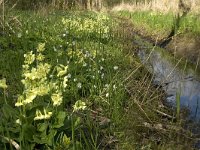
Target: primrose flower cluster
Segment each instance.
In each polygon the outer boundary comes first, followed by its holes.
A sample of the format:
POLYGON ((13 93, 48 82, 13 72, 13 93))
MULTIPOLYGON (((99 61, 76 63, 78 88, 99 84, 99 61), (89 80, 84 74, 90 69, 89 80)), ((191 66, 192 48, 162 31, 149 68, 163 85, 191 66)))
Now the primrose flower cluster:
POLYGON ((100 36, 100 34, 102 38, 107 38, 109 33, 109 27, 108 22, 109 18, 106 15, 102 14, 96 14, 97 16, 93 18, 78 18, 74 16, 70 18, 64 18, 62 19, 62 23, 63 23, 65 27, 73 31, 73 33, 79 34, 81 33, 92 34, 96 34, 100 36))
MULTIPOLYGON (((21 81, 24 86, 24 92, 20 95, 19 95, 16 103, 15 104, 16 108, 17 107, 23 106, 27 108, 28 104, 33 104, 35 100, 37 102, 37 98, 43 96, 50 95, 51 99, 51 102, 54 108, 62 104, 63 98, 62 94, 66 87, 67 87, 67 83, 68 81, 65 75, 66 75, 69 66, 65 66, 60 64, 54 67, 54 68, 49 64, 44 61, 44 55, 42 54, 45 49, 45 44, 39 44, 38 48, 37 49, 37 54, 33 54, 33 52, 31 51, 24 55, 25 61, 24 59, 23 72, 23 77, 22 81, 21 81)), ((53 113, 44 108, 42 113, 38 108, 36 111, 36 115, 34 119, 35 120, 49 119, 53 113)))

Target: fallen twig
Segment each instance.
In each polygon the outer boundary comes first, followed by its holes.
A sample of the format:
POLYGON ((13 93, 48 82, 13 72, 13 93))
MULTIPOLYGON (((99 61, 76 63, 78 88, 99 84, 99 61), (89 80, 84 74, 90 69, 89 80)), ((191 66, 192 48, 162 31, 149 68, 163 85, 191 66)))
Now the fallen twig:
POLYGON ((16 150, 20 150, 20 147, 18 143, 11 139, 7 137, 1 136, 3 139, 7 141, 14 146, 16 150))

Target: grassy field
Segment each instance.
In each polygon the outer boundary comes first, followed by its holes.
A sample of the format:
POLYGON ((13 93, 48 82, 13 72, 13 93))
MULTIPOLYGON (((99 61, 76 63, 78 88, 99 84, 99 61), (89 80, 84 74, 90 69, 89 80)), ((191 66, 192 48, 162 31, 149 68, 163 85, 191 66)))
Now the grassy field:
MULTIPOLYGON (((153 37, 154 39, 159 38, 157 39, 162 39, 168 36, 172 29, 175 24, 176 15, 173 13, 167 12, 169 13, 164 13, 149 11, 138 11, 134 12, 122 11, 118 13, 120 14, 120 16, 126 17, 130 18, 133 22, 136 29, 141 31, 145 35, 153 37)), ((200 21, 198 15, 190 14, 185 17, 181 19, 179 28, 177 28, 176 33, 177 34, 187 34, 189 33, 193 35, 194 36, 198 36, 200 33, 200 29, 199 25, 200 21)))
POLYGON ((5 149, 68 149, 78 150, 83 149, 89 150, 102 149, 133 149, 178 148, 189 147, 193 142, 193 138, 190 133, 181 128, 181 121, 175 121, 163 116, 162 111, 173 116, 172 110, 164 106, 162 102, 164 94, 157 88, 151 85, 152 77, 143 66, 135 55, 136 48, 132 43, 132 25, 116 18, 109 14, 86 11, 53 12, 45 15, 39 12, 25 11, 11 11, 5 18, 5 28, 0 39, 0 99, 1 97, 0 106, 1 115, 0 128, 0 148, 5 149))

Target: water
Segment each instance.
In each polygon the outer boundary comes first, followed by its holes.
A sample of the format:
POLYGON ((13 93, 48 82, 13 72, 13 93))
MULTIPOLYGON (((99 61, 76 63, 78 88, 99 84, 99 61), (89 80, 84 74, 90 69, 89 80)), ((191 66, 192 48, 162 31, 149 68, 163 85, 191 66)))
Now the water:
POLYGON ((154 76, 154 84, 161 86, 164 91, 165 91, 167 95, 166 99, 167 103, 171 104, 172 106, 176 106, 176 97, 180 95, 180 105, 182 109, 184 109, 183 108, 188 110, 188 115, 186 119, 194 121, 196 123, 200 123, 200 82, 197 71, 194 66, 188 65, 188 63, 181 60, 176 60, 164 49, 158 49, 154 48, 149 44, 146 43, 137 37, 134 42, 135 44, 139 45, 140 49, 138 53, 138 55, 143 63, 149 70, 154 76))

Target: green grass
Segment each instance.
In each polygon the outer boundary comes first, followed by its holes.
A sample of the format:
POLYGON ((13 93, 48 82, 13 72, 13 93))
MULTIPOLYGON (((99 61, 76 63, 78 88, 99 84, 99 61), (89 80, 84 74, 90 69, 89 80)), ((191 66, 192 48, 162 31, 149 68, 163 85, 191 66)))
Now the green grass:
MULTIPOLYGON (((141 11, 131 12, 123 11, 118 13, 124 17, 129 17, 133 22, 136 28, 137 29, 141 30, 144 32, 145 30, 145 34, 149 35, 150 36, 157 36, 163 38, 167 36, 170 32, 173 26, 174 26, 175 14, 171 13, 164 14, 150 11, 141 11), (142 30, 143 29, 144 29, 144 31, 142 30)), ((194 35, 199 35, 200 33, 200 29, 199 25, 200 21, 197 15, 188 14, 187 16, 182 19, 181 20, 179 29, 178 29, 177 33, 187 33, 189 32, 193 34, 194 35)))
MULTIPOLYGON (((12 12, 9 16, 17 15, 17 21, 12 23, 7 20, 9 24, 3 37, 0 38, 1 46, 2 44, 0 74, 1 78, 6 78, 8 87, 5 92, 1 91, 1 100, 5 96, 9 104, 8 106, 2 101, 1 110, 3 114, 8 113, 9 115, 3 117, 1 124, 1 133, 2 137, 7 137, 17 142, 22 148, 31 149, 35 147, 42 149, 60 147, 78 149, 85 147, 87 149, 94 149, 105 148, 107 144, 105 139, 101 139, 111 132, 104 132, 101 128, 110 123, 101 123, 104 119, 112 120, 112 124, 120 121, 119 113, 123 110, 122 106, 127 96, 122 82, 125 75, 120 72, 127 67, 128 63, 121 49, 122 44, 115 40, 112 30, 115 21, 104 14, 92 12, 59 12, 50 14, 46 16, 38 15, 31 12, 19 12, 12 12), (35 86, 33 82, 44 84, 42 80, 30 81, 25 78, 23 73, 25 70, 21 67, 24 63, 24 55, 31 51, 35 54, 39 56, 38 47, 38 43, 45 43, 45 49, 42 53, 45 58, 44 63, 48 63, 52 66, 52 70, 56 69, 61 64, 69 67, 65 76, 68 77, 67 86, 64 90, 61 90, 63 99, 63 103, 54 110, 50 99, 52 91, 44 96, 35 98, 33 106, 23 104, 25 107, 17 107, 15 106, 19 94, 23 96, 29 90, 30 86, 23 85, 20 81, 24 78, 30 85, 35 86), (42 107, 53 113, 53 117, 48 120, 35 121, 33 120, 36 109, 39 109, 43 113, 42 107), (73 108, 79 100, 83 101, 87 105, 87 109, 84 111, 73 112, 73 108), (68 145, 64 146, 62 142, 65 136, 69 139, 68 145), (24 128, 21 130, 19 125, 15 121, 19 119, 24 128), (61 121, 58 124, 54 121, 56 118, 61 121), (49 127, 44 127, 46 121, 49 127), (37 126, 43 126, 44 130, 37 126), (50 137, 54 141, 48 141, 50 137), (60 126, 53 128, 50 126, 60 126), (25 118, 26 114, 29 119, 25 118), (23 134, 27 132, 30 134, 23 134)), ((47 80, 44 82, 51 84, 50 76, 46 73, 47 80)), ((29 66, 33 68, 41 63, 37 61, 29 66)), ((63 79, 55 76, 55 82, 60 83, 63 79)), ((9 147, 9 144, 4 144, 4 148, 9 147)), ((54 76, 55 72, 50 72, 51 76, 54 76)))

